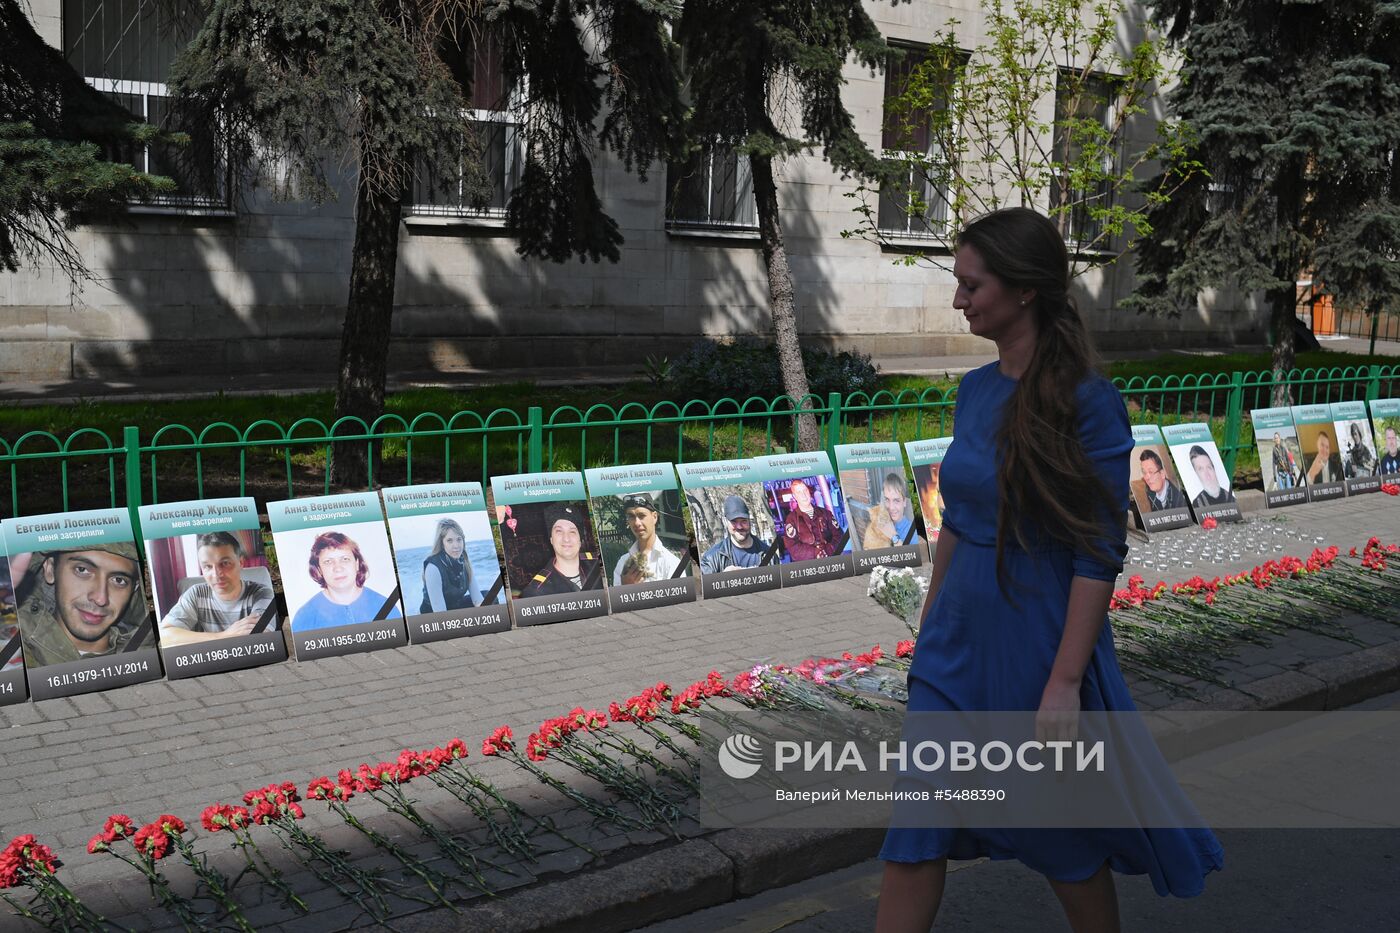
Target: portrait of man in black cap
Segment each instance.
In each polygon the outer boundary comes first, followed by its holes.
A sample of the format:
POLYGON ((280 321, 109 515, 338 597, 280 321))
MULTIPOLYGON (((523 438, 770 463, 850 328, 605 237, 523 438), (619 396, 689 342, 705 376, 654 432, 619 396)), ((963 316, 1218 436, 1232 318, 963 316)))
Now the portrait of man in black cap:
POLYGON ((741 496, 732 493, 724 499, 723 512, 727 534, 705 551, 701 558, 701 573, 708 574, 760 566, 770 544, 752 535, 753 518, 748 505, 741 496))
MULTIPOLYGON (((130 542, 113 542, 57 551, 33 553, 23 585, 19 586, 18 620, 27 667, 34 668, 79 660, 86 657, 110 655, 122 651, 137 634, 148 613, 135 545, 130 542)), ((154 643, 150 629, 144 629, 144 638, 154 643)))
POLYGON ((534 575, 521 591, 520 598, 562 594, 602 588, 601 561, 591 552, 583 550, 584 530, 587 526, 587 517, 583 504, 557 504, 544 513, 553 558, 534 575))
POLYGON ((662 544, 657 533, 660 510, 653 494, 647 491, 620 495, 623 523, 634 539, 627 552, 619 557, 613 569, 612 584, 618 586, 671 578, 680 564, 679 558, 662 544))

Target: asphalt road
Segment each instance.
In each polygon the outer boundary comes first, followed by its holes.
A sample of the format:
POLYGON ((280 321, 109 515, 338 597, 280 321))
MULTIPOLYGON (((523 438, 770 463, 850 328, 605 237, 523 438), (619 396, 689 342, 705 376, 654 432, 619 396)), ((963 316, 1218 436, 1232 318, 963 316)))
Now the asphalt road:
MULTIPOLYGON (((1208 878, 1204 895, 1184 900, 1158 897, 1144 876, 1116 876, 1124 930, 1157 933, 1400 933, 1400 829, 1217 830, 1226 854, 1226 870, 1208 878)), ((837 872, 646 928, 648 933, 772 933, 828 933, 873 929, 882 863, 871 860, 837 872)), ((980 861, 952 864, 935 930, 1012 933, 1068 930, 1057 902, 1042 877, 1016 862, 980 861)), ((1318 739, 1316 726, 1302 723, 1270 733, 1279 762, 1301 741, 1320 754, 1328 750, 1318 739)), ((1217 760, 1232 754, 1257 760, 1261 744, 1256 740, 1209 753, 1217 760)), ((1400 692, 1352 708, 1400 710, 1400 692)), ((1340 750, 1349 739, 1341 735, 1334 746, 1340 750)))

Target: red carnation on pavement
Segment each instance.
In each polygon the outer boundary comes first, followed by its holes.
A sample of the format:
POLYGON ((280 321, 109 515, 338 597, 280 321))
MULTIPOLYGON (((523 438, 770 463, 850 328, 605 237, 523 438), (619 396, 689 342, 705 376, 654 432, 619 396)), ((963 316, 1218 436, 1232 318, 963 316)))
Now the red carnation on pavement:
POLYGON ((495 756, 513 749, 513 733, 509 726, 502 725, 496 728, 488 739, 483 741, 481 752, 483 756, 495 756))
POLYGON ((153 823, 142 827, 136 832, 132 839, 133 844, 138 852, 154 860, 160 860, 170 853, 172 846, 171 838, 161 827, 159 823, 153 823))
POLYGON ((106 821, 103 828, 103 835, 110 841, 133 835, 136 829, 134 821, 128 816, 121 814, 112 814, 106 821))
POLYGON ((91 838, 87 845, 87 849, 88 853, 93 854, 109 851, 110 847, 110 842, 102 833, 98 833, 91 838))
POLYGON ((1213 530, 1217 527, 1218 523, 1214 517, 1207 516, 1201 523, 1201 527, 1205 530, 1213 530))
POLYGON ((903 640, 898 642, 896 648, 896 658, 912 658, 914 650, 914 642, 911 638, 910 640, 903 640))
POLYGON ((448 752, 453 759, 460 759, 468 757, 468 749, 465 742, 460 738, 454 738, 444 745, 445 752, 448 752))
POLYGON ((226 830, 232 831, 242 829, 248 825, 249 817, 249 811, 243 807, 236 807, 220 803, 205 808, 201 815, 201 824, 206 831, 215 832, 226 830))
POLYGON ((61 863, 48 846, 38 843, 34 834, 23 834, 12 839, 0 854, 0 889, 16 887, 24 883, 24 874, 53 874, 61 863))

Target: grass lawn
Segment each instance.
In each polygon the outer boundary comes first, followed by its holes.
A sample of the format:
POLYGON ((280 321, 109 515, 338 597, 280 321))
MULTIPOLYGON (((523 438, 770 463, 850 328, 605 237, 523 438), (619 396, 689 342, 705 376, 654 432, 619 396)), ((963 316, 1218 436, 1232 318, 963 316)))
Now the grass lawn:
MULTIPOLYGON (((334 400, 330 392, 154 401, 88 401, 0 409, 0 437, 13 446, 27 431, 49 432, 63 440, 83 428, 100 430, 119 444, 123 426, 135 425, 148 444, 168 425, 184 425, 196 434, 220 422, 238 431, 263 420, 287 427, 304 418, 330 424, 334 400)), ((790 417, 763 415, 708 423, 546 431, 545 468, 563 469, 652 460, 701 460, 753 455, 789 448, 792 430, 790 417)), ((277 444, 249 449, 241 463, 239 450, 212 451, 197 458, 191 451, 162 454, 156 459, 159 501, 189 497, 250 494, 266 499, 317 494, 325 490, 325 445, 277 444)), ((541 406, 546 418, 562 408, 557 420, 574 420, 567 408, 582 412, 603 404, 635 419, 669 394, 647 381, 613 385, 551 386, 517 383, 459 390, 436 388, 411 389, 389 395, 385 412, 408 421, 425 412, 448 418, 459 412, 472 412, 496 425, 524 423, 528 407, 541 406)), ((528 469, 519 432, 495 433, 485 446, 481 437, 415 440, 410 461, 406 440, 385 441, 375 484, 475 479, 528 469)), ((948 433, 951 406, 922 413, 847 414, 844 437, 847 441, 906 440, 948 433)), ((1172 353, 1152 359, 1115 362, 1108 368, 1111 376, 1123 377, 1268 369, 1267 353, 1206 356, 1172 353)), ((0 472, 0 494, 28 514, 63 509, 57 461, 48 459, 0 472)), ((121 493, 120 462, 109 466, 106 458, 88 457, 69 465, 70 508, 104 506, 121 493)), ((1188 401, 1177 411, 1146 397, 1128 402, 1135 421, 1210 419, 1218 437, 1224 436, 1223 412, 1217 399, 1188 401)), ((957 381, 896 374, 881 376, 880 388, 912 401, 929 387, 947 391, 957 381)), ((1398 362, 1393 358, 1320 351, 1299 355, 1299 367, 1339 367, 1398 362)), ((1237 482, 1258 478, 1257 454, 1251 449, 1241 450, 1236 466, 1237 482)), ((162 443, 188 443, 190 432, 166 429, 159 437, 162 443)), ((52 442, 33 437, 21 446, 21 453, 53 449, 52 442)), ((234 430, 213 427, 206 435, 209 441, 234 441, 234 430)), ((75 440, 74 447, 97 447, 101 439, 90 434, 75 440)), ((269 440, 280 432, 267 425, 252 436, 269 440)), ((152 499, 149 461, 144 498, 152 499)), ((1248 420, 1240 439, 1253 444, 1248 420)), ((299 436, 322 433, 308 424, 299 436)))

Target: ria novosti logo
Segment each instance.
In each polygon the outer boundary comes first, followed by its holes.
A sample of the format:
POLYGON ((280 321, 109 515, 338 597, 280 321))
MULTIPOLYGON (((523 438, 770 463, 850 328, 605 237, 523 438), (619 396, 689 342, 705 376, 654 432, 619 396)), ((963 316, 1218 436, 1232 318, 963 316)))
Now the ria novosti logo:
POLYGON ((736 733, 727 738, 718 750, 718 762, 723 772, 732 779, 748 779, 760 770, 762 759, 762 745, 758 740, 748 734, 736 733))

